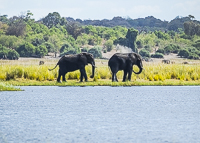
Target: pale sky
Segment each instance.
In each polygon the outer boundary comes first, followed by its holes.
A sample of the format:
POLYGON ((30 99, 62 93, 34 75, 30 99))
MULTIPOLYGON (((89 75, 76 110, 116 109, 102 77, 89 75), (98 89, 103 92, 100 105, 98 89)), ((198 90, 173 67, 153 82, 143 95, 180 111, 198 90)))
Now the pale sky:
POLYGON ((57 12, 63 17, 71 17, 75 19, 80 18, 78 19, 87 20, 89 19, 94 20, 111 19, 117 16, 125 17, 129 17, 133 19, 142 18, 149 16, 153 16, 158 19, 169 21, 173 19, 177 16, 182 16, 184 17, 190 15, 194 15, 195 19, 200 21, 200 0, 136 0, 79 0, 0 0, 0 15, 8 15, 9 18, 13 16, 18 16, 24 13, 28 10, 33 13, 33 17, 36 21, 48 15, 48 13, 57 12))

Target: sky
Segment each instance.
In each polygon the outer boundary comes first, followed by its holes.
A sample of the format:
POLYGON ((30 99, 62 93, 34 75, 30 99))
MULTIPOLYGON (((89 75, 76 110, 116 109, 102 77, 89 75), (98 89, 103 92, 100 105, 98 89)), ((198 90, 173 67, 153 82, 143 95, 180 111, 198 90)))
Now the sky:
POLYGON ((128 17, 134 19, 140 18, 144 18, 148 16, 153 16, 158 19, 168 21, 174 20, 173 19, 178 16, 182 16, 184 17, 189 15, 193 15, 196 20, 200 21, 200 0, 0 0, 0 15, 8 15, 8 18, 15 16, 19 16, 26 13, 28 10, 33 14, 32 18, 36 20, 43 18, 49 14, 53 12, 57 12, 63 17, 71 17, 75 19, 89 20, 93 20, 112 19, 113 17, 120 16, 124 18, 128 17))

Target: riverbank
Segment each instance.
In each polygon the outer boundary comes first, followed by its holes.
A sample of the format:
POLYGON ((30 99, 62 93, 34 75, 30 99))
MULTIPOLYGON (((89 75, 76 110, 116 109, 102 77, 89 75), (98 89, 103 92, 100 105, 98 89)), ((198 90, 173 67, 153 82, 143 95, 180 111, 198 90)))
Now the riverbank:
POLYGON ((59 83, 56 81, 42 81, 32 80, 20 79, 16 79, 18 80, 2 81, 2 82, 9 85, 18 86, 166 86, 170 86, 195 85, 200 85, 200 80, 198 80, 194 81, 194 80, 189 81, 170 79, 162 81, 153 81, 143 80, 137 79, 133 81, 129 81, 123 82, 121 81, 117 82, 113 82, 110 80, 105 79, 105 80, 100 79, 96 81, 89 80, 88 82, 81 82, 78 80, 69 80, 66 82, 59 83))
POLYGON ((21 89, 19 88, 17 88, 10 84, 4 82, 0 82, 0 91, 21 91, 21 89))
MULTIPOLYGON (((117 75, 119 82, 111 82, 111 78, 112 76, 110 71, 107 65, 107 60, 96 60, 95 62, 97 66, 94 78, 89 78, 91 74, 91 66, 86 66, 86 73, 87 73, 89 82, 84 82, 80 83, 80 73, 77 69, 77 71, 67 73, 66 76, 67 82, 59 83, 55 82, 58 76, 58 68, 50 72, 48 69, 54 67, 56 63, 56 60, 49 60, 43 65, 37 65, 39 59, 29 59, 27 64, 22 58, 22 62, 18 61, 7 61, 5 60, 1 61, 0 70, 0 83, 2 83, 0 87, 0 91, 10 90, 9 91, 15 90, 14 86, 171 86, 194 85, 200 85, 200 63, 180 64, 164 64, 160 62, 144 62, 144 66, 145 70, 139 75, 133 74, 132 73, 131 82, 127 81, 128 82, 121 82, 123 77, 123 71, 118 71, 117 75)), ((134 70, 137 71, 137 67, 134 67, 134 70)))
POLYGON ((78 86, 82 87, 87 86, 199 86, 200 84, 200 80, 192 81, 174 80, 171 79, 162 81, 152 81, 142 80, 136 79, 135 81, 131 81, 121 82, 122 81, 117 82, 113 82, 109 80, 87 81, 89 82, 80 82, 76 80, 69 80, 66 82, 59 83, 55 81, 43 81, 31 80, 27 80, 17 79, 19 80, 1 81, 0 84, 0 91, 19 91, 22 89, 14 87, 17 86, 78 86))

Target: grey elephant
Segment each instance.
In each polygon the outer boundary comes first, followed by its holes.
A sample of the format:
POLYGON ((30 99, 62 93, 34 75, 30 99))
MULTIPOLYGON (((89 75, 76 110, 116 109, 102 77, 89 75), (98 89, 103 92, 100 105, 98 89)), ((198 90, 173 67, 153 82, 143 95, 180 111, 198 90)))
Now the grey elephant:
POLYGON ((88 53, 79 53, 81 54, 71 55, 65 55, 61 58, 53 69, 49 69, 49 71, 53 70, 54 69, 59 65, 59 71, 57 81, 60 82, 61 82, 60 79, 62 75, 63 81, 66 81, 65 75, 67 74, 65 73, 71 72, 76 70, 80 70, 81 76, 80 75, 80 80, 82 83, 83 79, 84 76, 86 82, 88 79, 86 73, 85 66, 89 64, 88 63, 92 65, 92 75, 89 77, 93 78, 94 77, 95 67, 95 62, 92 54, 88 53))
POLYGON ((131 76, 133 71, 136 74, 140 74, 142 71, 143 70, 142 59, 140 55, 136 53, 117 53, 115 54, 110 58, 108 62, 108 66, 110 67, 112 74, 112 81, 115 82, 113 81, 118 81, 116 75, 119 70, 123 70, 124 71, 123 82, 126 80, 127 73, 128 75, 128 80, 131 81, 131 76), (138 71, 140 72, 135 72, 133 69, 133 65, 137 65, 140 70, 138 71))

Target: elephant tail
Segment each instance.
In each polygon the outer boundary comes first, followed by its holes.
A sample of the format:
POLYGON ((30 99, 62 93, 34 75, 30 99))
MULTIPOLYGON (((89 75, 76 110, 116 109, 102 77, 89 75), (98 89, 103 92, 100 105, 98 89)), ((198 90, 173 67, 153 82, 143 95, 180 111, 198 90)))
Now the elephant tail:
POLYGON ((57 65, 52 69, 49 69, 49 71, 50 71, 54 70, 57 66, 59 64, 55 64, 57 65))

